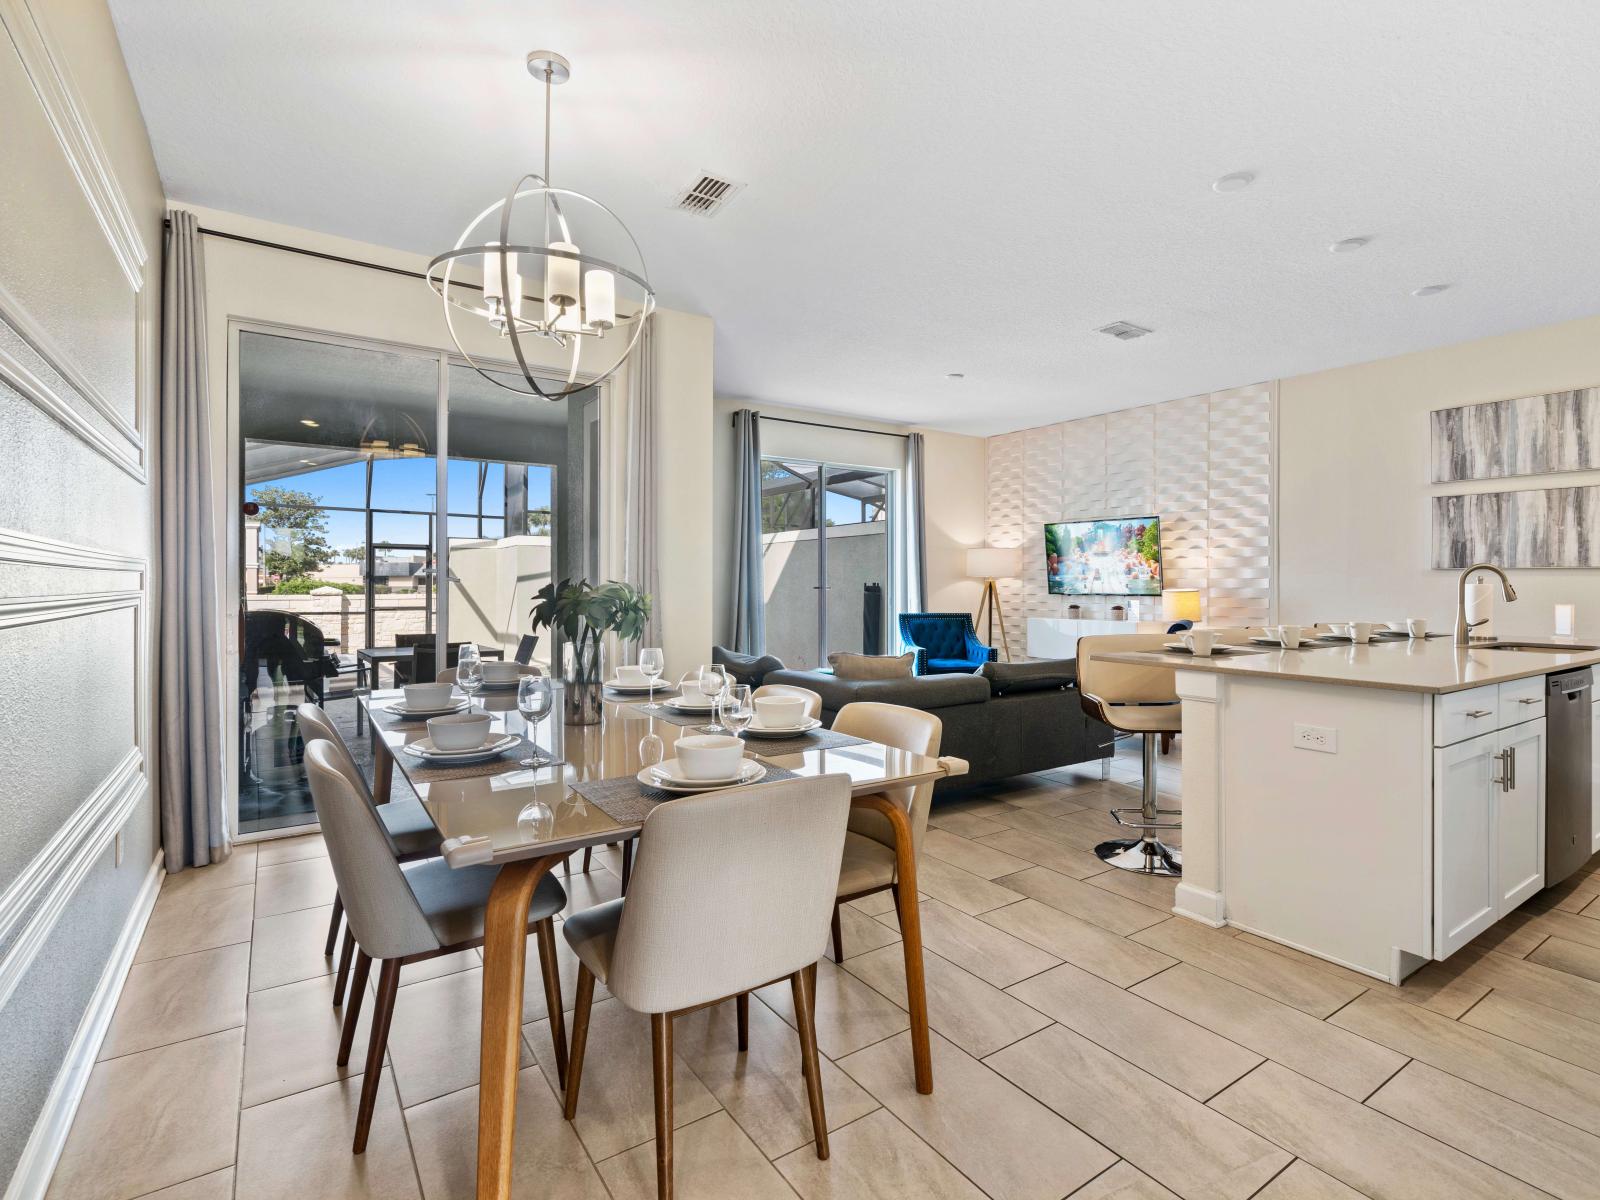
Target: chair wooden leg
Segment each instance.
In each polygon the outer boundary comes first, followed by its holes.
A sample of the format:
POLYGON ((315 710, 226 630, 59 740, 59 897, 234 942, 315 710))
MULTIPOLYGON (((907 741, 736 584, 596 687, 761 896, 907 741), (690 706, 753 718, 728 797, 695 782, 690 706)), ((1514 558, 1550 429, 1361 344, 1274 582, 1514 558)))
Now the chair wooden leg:
POLYGON ((589 873, 592 862, 592 847, 586 847, 583 853, 583 857, 581 869, 582 873, 589 873))
POLYGON ((342 895, 336 890, 330 920, 329 928, 325 945, 324 956, 328 958, 332 957, 338 944, 338 936, 343 913, 342 895))
POLYGON ((570 1058, 567 1069, 567 1078, 564 1102, 564 1117, 569 1121, 575 1119, 595 983, 595 977, 586 966, 580 964, 577 986, 570 1058))
POLYGON ((627 893, 631 876, 634 842, 630 840, 621 844, 622 867, 621 876, 621 891, 623 895, 627 893))
POLYGON ((736 995, 736 1018, 738 1051, 743 1052, 748 1051, 749 1039, 749 992, 743 992, 736 995))
POLYGON ((353 1153, 360 1154, 365 1151, 382 1071, 382 1067, 398 986, 401 963, 398 959, 383 960, 370 1035, 368 1051, 359 1103, 353 1153))
POLYGON ((353 934, 347 921, 337 970, 333 1000, 334 1007, 340 1007, 344 1002, 346 985, 349 969, 355 946, 353 934))
POLYGON ((833 957, 836 964, 842 963, 843 956, 842 949, 842 932, 840 906, 836 901, 832 913, 831 926, 833 957))
POLYGON ((811 993, 805 975, 816 971, 814 964, 792 975, 790 980, 802 1057, 803 1067, 818 1159, 827 1159, 830 1154, 823 1094, 821 1083, 811 993))
POLYGON ((673 1200, 673 1082, 672 1015, 668 1013, 651 1015, 654 1088, 658 1200, 673 1200))
POLYGON ((547 917, 536 925, 538 951, 543 979, 559 1088, 565 1088, 568 1071, 568 1053, 560 984, 559 961, 557 957, 553 921, 547 917))
POLYGON ((370 971, 371 960, 365 951, 358 949, 349 1004, 345 1008, 336 1065, 343 1067, 348 1064, 363 1002, 370 971))

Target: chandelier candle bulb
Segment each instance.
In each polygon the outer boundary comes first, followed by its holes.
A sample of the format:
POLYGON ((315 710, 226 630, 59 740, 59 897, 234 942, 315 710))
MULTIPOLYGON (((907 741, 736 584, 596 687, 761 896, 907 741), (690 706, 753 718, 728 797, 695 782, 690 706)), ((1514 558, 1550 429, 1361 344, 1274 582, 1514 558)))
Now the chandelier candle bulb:
POLYGON ((584 278, 584 313, 587 324, 594 329, 608 330, 615 326, 615 278, 610 271, 594 269, 586 272, 584 278))
MULTIPOLYGON (((579 262, 575 259, 553 254, 546 256, 545 286, 547 321, 560 331, 575 331, 583 323, 579 301, 579 262)), ((549 249, 576 255, 579 247, 569 242, 556 241, 550 243, 549 249)))
POLYGON ((498 308, 502 314, 506 309, 504 292, 502 288, 501 259, 505 259, 505 268, 508 273, 511 292, 510 309, 513 316, 519 316, 521 307, 521 282, 517 267, 516 253, 504 254, 492 252, 483 255, 484 296, 486 301, 500 301, 498 305, 491 304, 491 308, 498 308))

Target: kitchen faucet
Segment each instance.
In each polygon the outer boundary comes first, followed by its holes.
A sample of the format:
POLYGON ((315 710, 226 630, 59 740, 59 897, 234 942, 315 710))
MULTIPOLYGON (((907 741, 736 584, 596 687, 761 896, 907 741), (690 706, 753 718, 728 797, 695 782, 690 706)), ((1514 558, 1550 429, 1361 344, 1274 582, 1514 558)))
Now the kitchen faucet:
POLYGON ((1490 563, 1478 563, 1464 568, 1458 579, 1458 601, 1454 631, 1454 645, 1467 647, 1477 641, 1488 641, 1493 639, 1476 639, 1471 636, 1470 630, 1486 623, 1488 618, 1468 622, 1466 605, 1466 589, 1469 576, 1478 571, 1489 571, 1498 576, 1502 584, 1504 598, 1509 602, 1514 602, 1517 598, 1516 592, 1504 570, 1490 563))

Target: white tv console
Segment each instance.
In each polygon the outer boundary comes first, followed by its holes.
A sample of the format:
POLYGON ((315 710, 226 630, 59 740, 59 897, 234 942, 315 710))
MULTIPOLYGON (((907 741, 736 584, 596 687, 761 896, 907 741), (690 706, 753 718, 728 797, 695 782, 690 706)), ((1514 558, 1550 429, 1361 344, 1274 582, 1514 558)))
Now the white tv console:
POLYGON ((1078 638, 1085 636, 1164 632, 1172 623, 1162 620, 1143 620, 1081 619, 1030 617, 1027 621, 1027 650, 1030 659, 1076 658, 1078 638))

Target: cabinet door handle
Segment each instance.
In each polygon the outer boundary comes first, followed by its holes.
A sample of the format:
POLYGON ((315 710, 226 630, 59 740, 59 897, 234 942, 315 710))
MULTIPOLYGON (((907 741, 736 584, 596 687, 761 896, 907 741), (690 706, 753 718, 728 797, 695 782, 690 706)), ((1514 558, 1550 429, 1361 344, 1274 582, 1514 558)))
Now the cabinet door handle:
POLYGON ((1500 762, 1501 774, 1492 778, 1491 783, 1500 786, 1503 792, 1510 792, 1512 773, 1511 756, 1512 752, 1509 748, 1496 753, 1493 757, 1500 762))
POLYGON ((1526 705, 1538 704, 1542 702, 1543 697, 1525 697, 1519 698, 1518 703, 1526 705))
POLYGON ((1507 779, 1506 792, 1516 789, 1516 746, 1507 748, 1507 779))
POLYGON ((1470 718, 1482 718, 1494 715, 1493 710, 1468 710, 1463 714, 1470 718))

